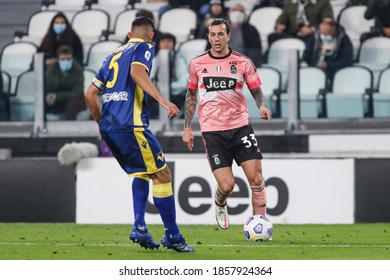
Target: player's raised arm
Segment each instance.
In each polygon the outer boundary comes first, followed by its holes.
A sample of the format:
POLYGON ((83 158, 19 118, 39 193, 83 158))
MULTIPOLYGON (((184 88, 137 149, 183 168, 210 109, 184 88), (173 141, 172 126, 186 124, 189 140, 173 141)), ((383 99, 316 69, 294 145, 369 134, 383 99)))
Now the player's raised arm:
POLYGON ((185 103, 185 118, 184 129, 182 137, 182 139, 184 143, 191 152, 193 147, 194 137, 191 128, 191 123, 195 113, 196 108, 197 96, 197 89, 188 89, 186 94, 185 103))
POLYGON ((172 103, 163 97, 156 87, 153 84, 148 75, 144 66, 137 64, 132 64, 131 67, 130 74, 135 83, 151 96, 158 101, 160 105, 167 109, 169 119, 173 119, 178 115, 180 111, 175 104, 172 103))
POLYGON ((250 91, 260 111, 261 118, 266 119, 270 119, 272 114, 271 111, 266 108, 266 104, 264 95, 260 86, 253 89, 250 89, 250 91))

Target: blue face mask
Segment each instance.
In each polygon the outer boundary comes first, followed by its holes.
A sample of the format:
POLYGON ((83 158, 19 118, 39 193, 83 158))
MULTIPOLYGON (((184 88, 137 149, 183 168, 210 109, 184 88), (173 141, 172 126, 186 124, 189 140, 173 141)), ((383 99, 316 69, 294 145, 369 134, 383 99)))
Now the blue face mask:
POLYGON ((72 67, 73 61, 71 60, 59 60, 59 66, 61 70, 61 71, 66 72, 64 71, 69 71, 72 67))
POLYGON ((54 24, 53 27, 53 31, 58 35, 62 34, 66 29, 66 24, 54 24))
POLYGON ((332 42, 333 38, 333 36, 331 35, 320 34, 320 37, 321 41, 326 42, 324 43, 328 43, 332 42))

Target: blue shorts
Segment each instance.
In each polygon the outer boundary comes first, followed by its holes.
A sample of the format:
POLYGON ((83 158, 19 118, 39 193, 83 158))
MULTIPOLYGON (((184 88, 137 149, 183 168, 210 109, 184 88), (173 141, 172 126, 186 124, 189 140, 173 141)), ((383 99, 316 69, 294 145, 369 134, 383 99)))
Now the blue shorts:
POLYGON ((149 129, 141 128, 136 128, 132 131, 120 132, 100 132, 103 139, 109 147, 114 156, 124 171, 130 176, 153 174, 165 168, 166 164, 164 155, 161 147, 157 139, 149 129))

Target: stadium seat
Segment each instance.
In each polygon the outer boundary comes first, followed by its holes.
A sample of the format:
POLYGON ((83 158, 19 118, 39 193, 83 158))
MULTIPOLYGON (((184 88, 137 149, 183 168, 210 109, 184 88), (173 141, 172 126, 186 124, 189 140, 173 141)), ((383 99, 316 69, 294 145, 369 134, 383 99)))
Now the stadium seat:
POLYGON ((379 79, 379 85, 378 89, 373 95, 373 105, 374 117, 390 117, 390 68, 387 68, 381 72, 379 79))
MULTIPOLYGON (((281 73, 277 69, 269 67, 260 67, 262 68, 257 68, 257 72, 263 84, 261 86, 263 94, 264 94, 267 107, 272 112, 274 117, 278 116, 278 96, 281 90, 281 73)), ((260 118, 259 110, 255 101, 249 90, 245 84, 242 92, 246 98, 250 118, 260 118)))
MULTIPOLYGON (((107 12, 109 14, 110 18, 110 25, 109 30, 111 31, 115 31, 115 26, 120 27, 118 28, 126 29, 126 33, 117 33, 118 36, 122 36, 121 41, 124 39, 127 33, 130 29, 131 24, 126 23, 128 22, 132 23, 131 22, 134 18, 126 20, 127 19, 121 19, 125 21, 125 26, 117 26, 116 22, 117 20, 118 15, 125 13, 131 9, 128 6, 128 0, 100 0, 96 3, 92 3, 91 8, 92 9, 103 10, 107 12)), ((137 11, 133 9, 134 13, 134 15, 137 11)), ((120 38, 116 38, 114 39, 118 39, 120 38)))
POLYGON ((36 80, 34 71, 28 71, 21 73, 18 77, 16 86, 15 95, 10 97, 10 111, 11 121, 34 121, 35 101, 35 87, 36 80))
POLYGON ((42 1, 42 5, 43 4, 41 9, 42 11, 47 10, 51 10, 60 11, 64 13, 70 21, 76 13, 81 10, 85 7, 85 0, 55 0, 54 3, 50 1, 42 1))
POLYGON ((282 76, 282 89, 285 89, 287 84, 288 60, 289 50, 299 50, 299 56, 301 56, 305 48, 305 44, 302 40, 295 38, 286 38, 275 41, 269 48, 268 57, 267 63, 263 65, 273 67, 277 69, 281 72, 282 76))
POLYGON ((10 92, 11 82, 11 78, 10 74, 5 71, 0 71, 1 72, 2 86, 2 92, 4 93, 8 93, 10 92))
POLYGON ((159 25, 159 31, 166 33, 172 33, 176 37, 178 45, 179 44, 191 38, 192 33, 193 34, 197 27, 197 15, 193 10, 185 8, 174 8, 162 14, 159 25))
MULTIPOLYGON (((323 115, 323 93, 326 87, 326 74, 322 69, 314 67, 303 67, 299 69, 299 78, 300 116, 302 118, 317 118, 323 115)), ((288 95, 288 93, 281 94, 281 117, 284 118, 288 117, 288 95)))
POLYGON ((73 18, 71 24, 76 33, 78 34, 83 44, 84 53, 85 55, 89 48, 93 43, 99 42, 103 33, 107 33, 109 29, 110 19, 108 13, 104 11, 95 9, 93 10, 82 10, 76 13, 73 18))
POLYGON ((344 68, 337 71, 334 77, 332 88, 332 92, 325 94, 327 117, 330 118, 362 118, 370 115, 370 95, 372 92, 372 84, 373 76, 371 71, 367 68, 360 66, 353 66, 344 68))
POLYGON ((277 19, 282 12, 282 9, 277 7, 262 7, 264 8, 257 9, 252 12, 249 17, 249 23, 255 27, 259 33, 261 39, 263 53, 268 49, 268 43, 267 38, 270 33, 274 32, 275 24, 277 19))
POLYGON ((207 40, 205 39, 192 39, 194 40, 189 40, 184 42, 179 45, 178 50, 182 56, 187 60, 185 61, 189 64, 190 61, 196 56, 201 54, 205 52, 207 44, 207 40))
POLYGON ((333 12, 333 16, 336 20, 338 18, 342 10, 348 5, 349 5, 349 0, 330 0, 330 3, 332 7, 333 12))
POLYGON ((113 27, 113 31, 108 35, 108 39, 111 40, 117 40, 121 42, 123 42, 127 36, 127 34, 130 30, 131 25, 136 16, 137 10, 125 10, 121 12, 115 17, 115 22, 113 27))
POLYGON ((86 64, 86 68, 90 69, 96 72, 99 70, 105 58, 118 47, 121 43, 122 42, 116 41, 101 41, 91 45, 88 51, 86 64))
POLYGON ((4 71, 0 71, 1 73, 1 78, 0 76, 2 88, 0 90, 0 121, 9 121, 10 119, 9 101, 9 97, 10 85, 11 77, 8 73, 4 71))
POLYGON ((7 45, 3 48, 0 59, 0 69, 10 74, 11 78, 10 92, 13 93, 15 92, 16 81, 19 75, 24 72, 30 69, 32 65, 33 60, 33 56, 37 50, 37 46, 30 42, 15 42, 7 45))
POLYGON ((379 75, 382 70, 386 68, 390 65, 390 38, 384 37, 373 37, 375 38, 370 38, 364 41, 361 46, 359 50, 358 57, 358 62, 355 64, 364 66, 368 68, 373 72, 374 78, 374 82, 373 87, 377 89, 379 79, 379 75))
POLYGON ((31 16, 29 20, 27 30, 27 34, 20 31, 15 31, 15 42, 20 41, 26 41, 34 43, 38 46, 41 42, 47 31, 53 18, 59 11, 50 10, 52 11, 40 11, 35 13, 31 16))
POLYGON ((363 33, 368 32, 374 25, 374 19, 370 20, 367 20, 363 17, 367 7, 362 5, 360 6, 349 6, 342 10, 339 15, 338 20, 339 24, 344 27, 346 32, 350 38, 354 48, 354 55, 355 59, 359 48, 360 44, 360 37, 363 33))

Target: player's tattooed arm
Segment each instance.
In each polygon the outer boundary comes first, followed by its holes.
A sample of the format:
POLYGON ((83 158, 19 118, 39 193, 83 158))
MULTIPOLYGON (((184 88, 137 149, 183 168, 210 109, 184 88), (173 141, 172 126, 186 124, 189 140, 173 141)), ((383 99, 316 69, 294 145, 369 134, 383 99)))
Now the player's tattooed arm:
POLYGON ((195 113, 196 108, 197 96, 197 89, 188 89, 186 94, 185 101, 185 122, 184 127, 186 128, 190 128, 193 117, 195 113))
POLYGON ((261 87, 256 87, 258 88, 251 89, 250 91, 253 97, 254 98, 258 108, 267 106, 266 105, 265 98, 262 91, 261 87))

